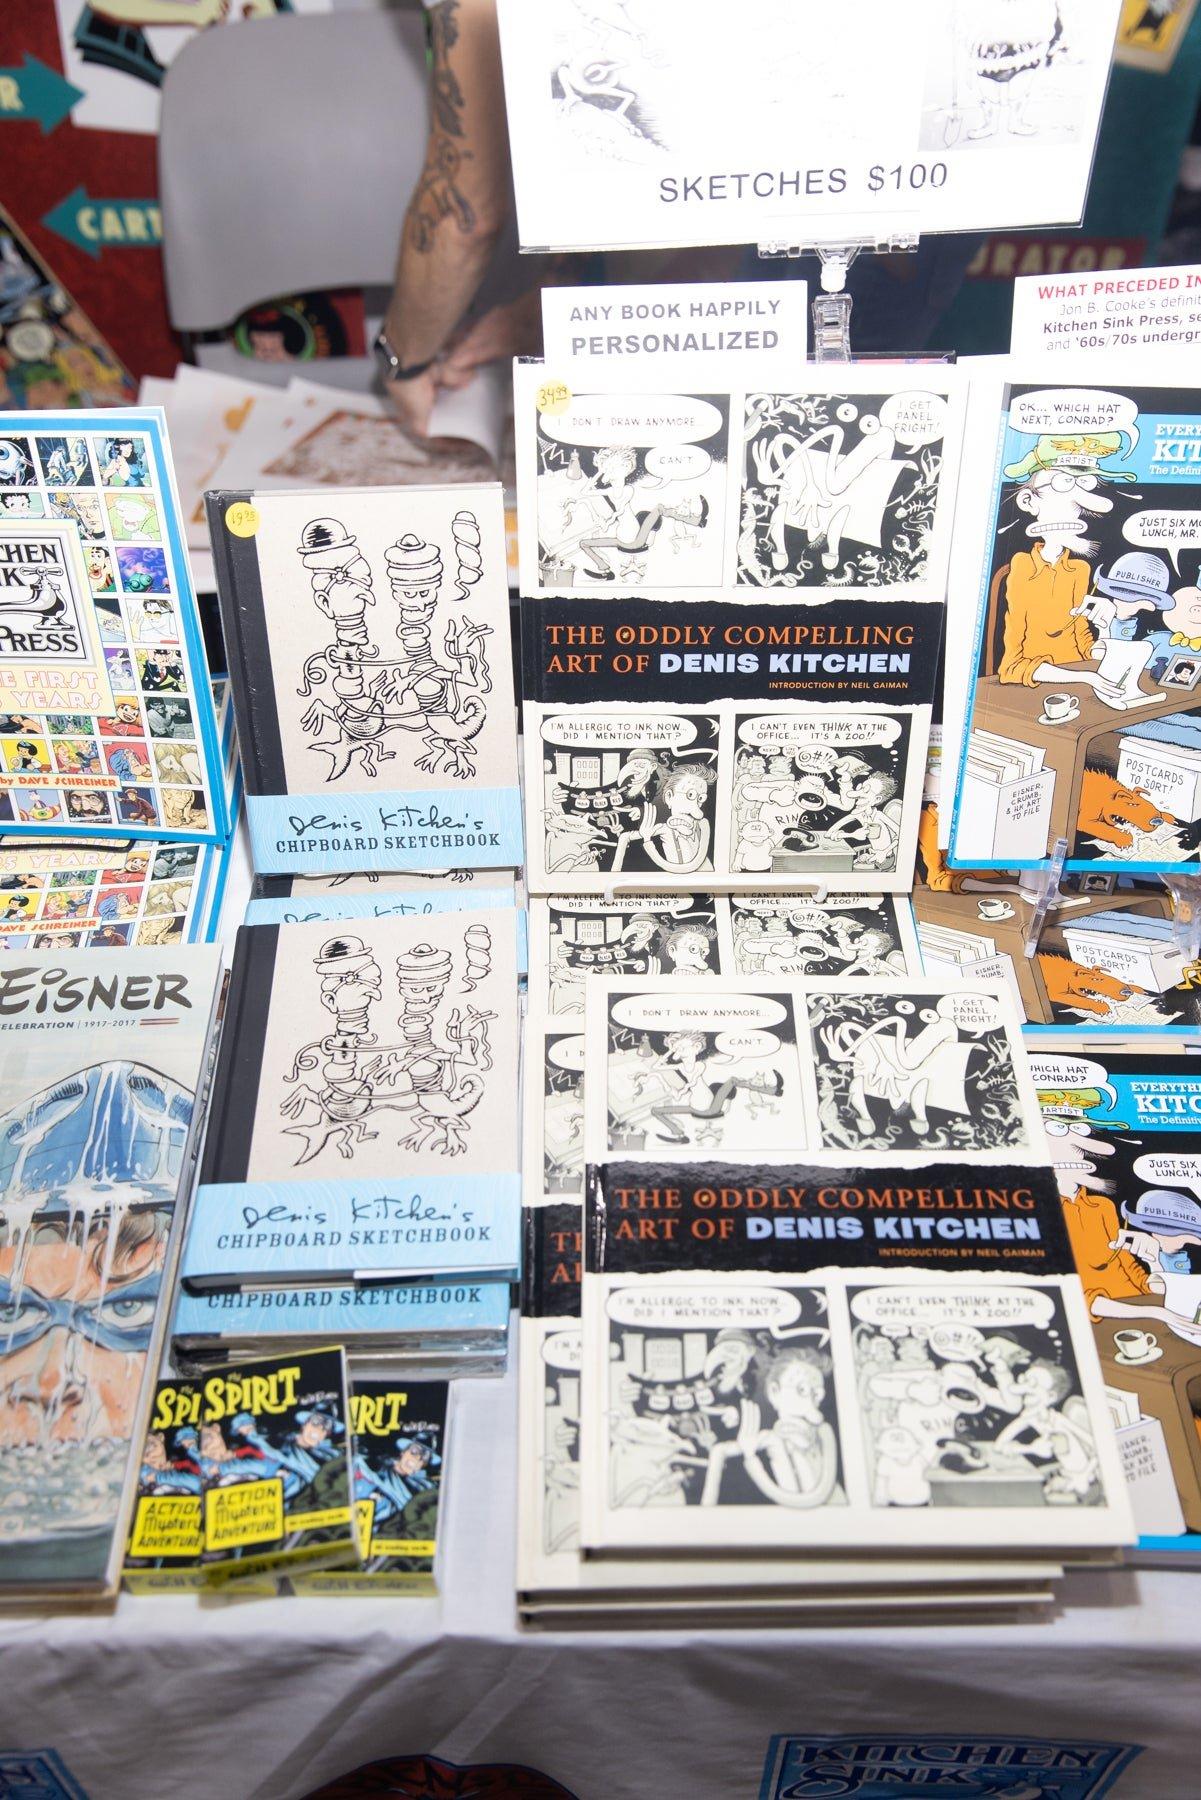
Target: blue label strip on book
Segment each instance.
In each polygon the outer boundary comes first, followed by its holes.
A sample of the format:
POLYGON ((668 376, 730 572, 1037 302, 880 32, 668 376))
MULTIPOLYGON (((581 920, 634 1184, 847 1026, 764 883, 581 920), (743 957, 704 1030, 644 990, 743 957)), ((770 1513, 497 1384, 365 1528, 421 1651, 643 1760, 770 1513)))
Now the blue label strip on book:
POLYGON ((345 1277, 351 1273, 423 1277, 487 1275, 496 1280, 516 1279, 519 1267, 520 1179, 517 1172, 477 1175, 201 1184, 190 1219, 181 1270, 182 1280, 202 1283, 269 1277, 273 1269, 288 1277, 345 1277))
POLYGON ((523 855, 520 796, 516 786, 496 789, 446 790, 332 796, 328 794, 247 795, 246 805, 256 870, 262 874, 428 870, 518 867, 523 855))
POLYGON ((319 1332, 333 1341, 353 1341, 361 1334, 399 1333, 417 1331, 461 1332, 507 1328, 510 1299, 508 1281, 479 1279, 473 1281, 263 1289, 196 1294, 180 1289, 171 1334, 177 1338, 217 1335, 232 1337, 266 1332, 276 1336, 309 1336, 319 1332))

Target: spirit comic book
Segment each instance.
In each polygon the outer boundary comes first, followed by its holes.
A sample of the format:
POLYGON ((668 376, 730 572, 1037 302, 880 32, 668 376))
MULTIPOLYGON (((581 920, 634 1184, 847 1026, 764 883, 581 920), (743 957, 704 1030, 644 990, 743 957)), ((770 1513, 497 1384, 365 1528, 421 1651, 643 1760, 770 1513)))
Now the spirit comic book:
POLYGON ((1201 388, 1165 388, 1116 376, 1054 385, 1029 380, 1008 382, 1000 395, 1000 438, 984 561, 971 690, 957 774, 948 859, 952 867, 1031 868, 1048 861, 1062 839, 1069 872, 1155 873, 1196 863, 1201 852, 1201 573, 1197 550, 1201 497, 1201 388))
POLYGON ((663 600, 599 601, 590 597, 522 602, 527 884, 532 894, 595 894, 688 889, 763 893, 813 887, 832 893, 908 893, 917 834, 943 608, 935 603, 885 599, 801 608, 762 601, 695 601, 683 608, 663 600))
POLYGON ((1132 1537, 1129 1505, 1079 1281, 1072 1266, 1054 1182, 1045 1166, 924 1159, 916 1166, 803 1152, 783 1166, 714 1160, 701 1167, 614 1161, 594 1173, 585 1239, 580 1478, 584 1553, 769 1551, 944 1554, 1018 1550, 1074 1559, 1112 1550, 1132 1537), (895 1232, 896 1225, 955 1226, 955 1232, 895 1232))
POLYGON ((515 375, 522 594, 610 600, 646 595, 690 601, 736 591, 808 605, 837 600, 944 602, 963 415, 962 377, 951 367, 806 370, 803 382, 781 391, 733 391, 713 375, 687 393, 646 391, 655 371, 616 369, 617 391, 596 392, 596 375, 570 365, 517 362, 515 375))
POLYGON ((100 1596, 113 1590, 125 1549, 126 1525, 158 1362, 195 1147, 196 1099, 205 1075, 221 956, 214 948, 67 949, 48 955, 13 954, 0 959, 0 1287, 7 1323, 0 1355, 0 1596, 100 1596))
POLYGON ((238 934, 209 1133, 183 1257, 183 1282, 194 1289, 394 1278, 515 1278, 518 1263, 519 1147, 514 1087, 518 1062, 516 913, 511 910, 243 927, 238 934))
MULTIPOLYGON (((169 1438, 174 1461, 183 1453, 195 1467, 201 1511, 201 1567, 205 1583, 232 1588, 275 1574, 359 1562, 359 1543, 354 1516, 345 1353, 340 1346, 323 1348, 216 1369, 196 1380, 160 1384, 151 1421, 150 1456, 157 1466, 166 1456, 169 1438)), ((130 1548, 137 1553, 155 1546, 148 1512, 142 1511, 143 1537, 134 1536, 130 1548)), ((149 1485, 172 1492, 173 1470, 157 1468, 149 1485)))
POLYGON ((1074 1042, 1064 1035, 1039 1045, 1031 1060, 1069 1235, 1082 1282, 1138 1527, 1140 1560, 1174 1559, 1193 1567, 1201 1550, 1201 1449, 1194 1398, 1201 1370, 1201 1070, 1173 1041, 1113 1047, 1089 1033, 1074 1042))
POLYGON ((52 413, 0 413, 0 826, 29 837, 62 839, 86 833, 222 844, 230 826, 222 773, 222 751, 196 599, 192 587, 164 417, 160 408, 52 413))
POLYGON ((206 501, 246 779, 246 806, 256 870, 262 874, 516 867, 522 859, 503 508, 497 484, 435 488, 209 493, 206 501))
POLYGON ((430 1595, 438 1591, 435 1573, 440 1513, 447 1462, 447 1416, 450 1390, 446 1382, 355 1379, 350 1396, 355 1511, 363 1557, 361 1568, 295 1575, 292 1583, 297 1593, 394 1596, 430 1595))

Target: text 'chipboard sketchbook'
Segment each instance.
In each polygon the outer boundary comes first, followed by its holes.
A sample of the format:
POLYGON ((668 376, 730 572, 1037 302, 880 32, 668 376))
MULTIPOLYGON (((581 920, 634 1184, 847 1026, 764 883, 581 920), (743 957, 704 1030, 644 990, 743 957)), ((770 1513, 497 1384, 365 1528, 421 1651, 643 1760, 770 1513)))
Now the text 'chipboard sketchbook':
POLYGON ((227 1019, 214 1089, 213 1118, 183 1257, 183 1280, 195 1288, 334 1279, 469 1275, 508 1280, 517 1272, 518 1126, 512 1086, 519 1058, 515 911, 510 911, 395 918, 244 927, 238 934, 227 1019))
POLYGON ((516 866, 522 860, 503 510, 498 485, 439 488, 210 493, 207 504, 246 780, 246 804, 255 866, 259 874, 516 866))

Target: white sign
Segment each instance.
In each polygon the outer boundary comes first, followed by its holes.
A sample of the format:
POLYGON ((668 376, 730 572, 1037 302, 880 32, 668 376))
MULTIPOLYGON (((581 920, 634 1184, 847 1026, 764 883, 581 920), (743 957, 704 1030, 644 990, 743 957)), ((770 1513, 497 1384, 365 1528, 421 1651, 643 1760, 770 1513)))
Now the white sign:
POLYGON ((1150 350, 1176 352, 1201 344, 1201 265, 1082 273, 1065 277, 1027 276, 1016 280, 1010 352, 1150 350))
POLYGON ((718 366, 748 384, 795 380, 803 370, 807 353, 807 284, 801 280, 543 289, 544 358, 548 366, 567 361, 598 376, 605 372, 623 378, 632 370, 651 369, 665 377, 718 366))
POLYGON ((1076 223, 1082 218, 1121 0, 858 0, 827 8, 780 0, 527 0, 498 0, 520 238, 523 248, 568 250, 795 241, 870 241, 900 232, 978 230, 1076 223))

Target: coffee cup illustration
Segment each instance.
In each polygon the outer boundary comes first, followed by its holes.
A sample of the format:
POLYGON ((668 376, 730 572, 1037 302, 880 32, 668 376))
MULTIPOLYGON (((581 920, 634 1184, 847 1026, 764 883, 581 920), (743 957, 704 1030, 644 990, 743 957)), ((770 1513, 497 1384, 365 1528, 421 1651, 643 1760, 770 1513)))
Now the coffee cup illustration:
POLYGON ((1079 697, 1065 692, 1054 692, 1045 696, 1040 721, 1046 723, 1063 723, 1078 716, 1080 708, 1079 697))
POLYGON ((1117 1361, 1127 1365, 1143 1365, 1159 1359, 1163 1353, 1156 1336, 1152 1333, 1134 1328, 1124 1328, 1113 1333, 1117 1361))
POLYGON ((1001 921, 1009 919, 1015 916, 1015 909, 1010 901, 999 898, 991 898, 978 902, 978 916, 981 920, 990 921, 1001 921))

